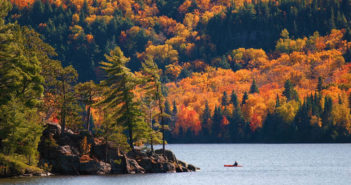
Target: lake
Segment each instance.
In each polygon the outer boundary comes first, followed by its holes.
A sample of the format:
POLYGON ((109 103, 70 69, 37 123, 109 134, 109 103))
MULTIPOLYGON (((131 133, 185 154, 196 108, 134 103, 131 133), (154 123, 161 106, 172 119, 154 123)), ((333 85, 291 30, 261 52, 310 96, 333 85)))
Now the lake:
POLYGON ((201 168, 200 172, 184 173, 150 174, 122 175, 102 176, 65 176, 1 179, 0 184, 51 185, 91 185, 95 184, 100 185, 161 185, 231 185, 235 184, 246 185, 300 185, 304 184, 309 185, 319 185, 323 184, 342 185, 351 185, 351 144, 171 144, 166 147, 172 150, 176 155, 178 159, 185 161, 201 168), (233 164, 236 159, 244 167, 230 168, 223 167, 224 164, 233 164))

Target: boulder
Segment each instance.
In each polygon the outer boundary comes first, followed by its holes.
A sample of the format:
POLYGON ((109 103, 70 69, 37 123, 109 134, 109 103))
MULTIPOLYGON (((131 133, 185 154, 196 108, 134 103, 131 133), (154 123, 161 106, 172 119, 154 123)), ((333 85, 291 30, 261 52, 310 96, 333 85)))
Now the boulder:
POLYGON ((162 172, 165 173, 174 173, 176 172, 176 168, 174 164, 169 162, 165 162, 167 163, 163 163, 162 166, 162 172))
POLYGON ((100 161, 95 160, 91 160, 87 162, 81 162, 80 164, 80 168, 79 170, 80 174, 95 174, 102 175, 109 174, 111 171, 111 165, 107 163, 100 161))
POLYGON ((119 155, 119 150, 117 147, 113 147, 112 144, 108 143, 106 147, 106 143, 98 142, 94 142, 94 143, 91 149, 91 155, 100 160, 105 162, 109 162, 112 160, 117 160, 121 158, 120 153, 119 155), (107 150, 107 161, 106 160, 106 148, 107 150))
MULTIPOLYGON (((172 151, 168 150, 165 150, 165 156, 168 160, 168 161, 172 162, 176 162, 177 160, 177 159, 172 151)), ((159 149, 155 151, 155 153, 161 155, 163 154, 163 150, 161 149, 159 149)))
POLYGON ((120 159, 111 161, 111 174, 122 174, 126 173, 126 166, 124 157, 123 159, 120 159))
POLYGON ((59 154, 56 159, 50 161, 49 164, 53 165, 52 166, 52 172, 54 173, 72 175, 79 175, 79 165, 80 167, 79 157, 75 155, 63 155, 59 154))
POLYGON ((125 155, 125 161, 126 173, 130 174, 141 173, 145 173, 145 169, 140 166, 137 162, 136 160, 128 158, 125 155))
POLYGON ((198 169, 196 167, 190 164, 189 163, 188 168, 190 171, 196 171, 198 169))
POLYGON ((154 166, 156 163, 157 162, 150 157, 145 157, 141 158, 141 159, 137 161, 139 165, 143 168, 144 168, 145 172, 148 173, 152 173, 154 168, 154 166))

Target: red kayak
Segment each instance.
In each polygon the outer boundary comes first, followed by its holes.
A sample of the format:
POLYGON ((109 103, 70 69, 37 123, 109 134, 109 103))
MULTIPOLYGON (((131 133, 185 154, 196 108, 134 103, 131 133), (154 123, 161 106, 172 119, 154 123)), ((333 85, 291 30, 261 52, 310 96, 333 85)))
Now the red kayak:
POLYGON ((224 165, 224 167, 243 167, 240 165, 224 165))

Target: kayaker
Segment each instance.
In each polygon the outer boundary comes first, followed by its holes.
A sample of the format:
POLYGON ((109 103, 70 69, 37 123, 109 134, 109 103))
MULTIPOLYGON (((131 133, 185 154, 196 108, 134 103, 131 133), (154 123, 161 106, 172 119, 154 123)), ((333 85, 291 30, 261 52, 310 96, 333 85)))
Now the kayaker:
POLYGON ((235 163, 234 162, 233 166, 238 166, 238 162, 236 160, 235 163))

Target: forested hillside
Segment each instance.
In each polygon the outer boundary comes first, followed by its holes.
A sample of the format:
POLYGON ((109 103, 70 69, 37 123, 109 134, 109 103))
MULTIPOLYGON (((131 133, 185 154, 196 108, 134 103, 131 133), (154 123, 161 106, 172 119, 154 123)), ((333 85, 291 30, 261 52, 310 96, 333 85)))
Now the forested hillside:
MULTIPOLYGON (((38 157, 37 148, 44 126, 48 123, 60 125, 62 138, 67 133, 81 133, 97 138, 106 143, 110 142, 123 150, 134 150, 134 146, 146 146, 153 150, 153 145, 169 142, 351 142, 351 49, 351 0, 313 0, 309 1, 295 0, 250 1, 232 0, 72 0, 0 0, 0 148, 2 153, 29 164, 36 164, 38 157)), ((54 139, 49 139, 44 142, 50 146, 57 146, 54 139)), ((86 138, 83 151, 90 150, 86 138)))
POLYGON ((205 72, 195 73, 179 82, 168 83, 168 99, 178 105, 176 117, 173 121, 174 140, 189 141, 190 138, 198 142, 243 142, 247 141, 266 142, 299 142, 342 141, 348 140, 351 129, 350 109, 351 105, 350 86, 350 64, 346 63, 343 56, 351 44, 343 39, 344 32, 339 30, 332 30, 330 35, 320 36, 316 33, 312 36, 294 40, 289 38, 288 33, 285 29, 277 43, 274 58, 269 57, 262 49, 247 49, 241 48, 230 51, 225 57, 233 65, 245 66, 245 69, 235 70, 207 67, 205 72))
MULTIPOLYGON (((129 66, 133 71, 140 70, 141 62, 146 56, 152 56, 161 69, 171 68, 175 64, 183 65, 187 62, 192 63, 197 60, 201 60, 205 63, 214 66, 227 68, 226 60, 219 64, 215 62, 224 54, 236 48, 261 48, 268 52, 273 51, 280 33, 284 28, 288 30, 292 39, 312 35, 316 31, 323 35, 328 34, 333 28, 345 29, 345 39, 349 41, 351 34, 349 21, 351 17, 351 3, 347 0, 330 0, 322 1, 316 0, 304 1, 300 0, 264 1, 226 0, 176 0, 172 1, 160 0, 74 0, 70 1, 12 0, 15 6, 12 10, 8 19, 33 28, 42 35, 43 40, 53 46, 58 54, 57 59, 63 62, 64 66, 72 64, 79 72, 79 81, 101 80, 103 76, 99 68, 99 62, 103 60, 103 56, 116 46, 120 46, 126 56, 131 58, 129 66)), ((173 80, 163 74, 163 81, 173 80)), ((181 77, 188 73, 185 71, 181 77)))

